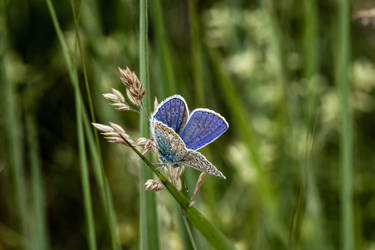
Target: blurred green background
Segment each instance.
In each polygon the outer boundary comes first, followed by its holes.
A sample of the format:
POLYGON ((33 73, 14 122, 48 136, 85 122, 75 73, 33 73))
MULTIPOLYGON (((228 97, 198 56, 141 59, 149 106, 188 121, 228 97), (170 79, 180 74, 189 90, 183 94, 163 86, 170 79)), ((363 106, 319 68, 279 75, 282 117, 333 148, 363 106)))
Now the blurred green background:
MULTIPOLYGON (((224 181, 208 175, 195 204, 239 249, 333 249, 375 249, 375 101, 375 28, 352 18, 356 11, 374 7, 374 2, 365 0, 349 2, 349 11, 345 11, 345 1, 291 0, 275 1, 217 0, 195 1, 149 0, 149 49, 150 95, 160 100, 177 93, 185 97, 191 110, 198 107, 211 108, 227 118, 230 129, 218 140, 201 150, 228 178, 224 181)), ((1 0, 0 29, 0 249, 88 249, 78 146, 75 95, 49 10, 44 0, 1 0)), ((133 138, 140 138, 138 113, 114 111, 101 95, 115 88, 125 93, 117 68, 128 66, 139 75, 139 2, 134 0, 84 0, 74 2, 78 18, 79 43, 70 1, 52 1, 76 71, 87 112, 89 107, 84 77, 86 69, 97 123, 115 122, 122 125, 133 138)), ((106 143, 100 138, 101 155, 111 194, 116 222, 115 231, 122 249, 139 249, 140 240, 139 229, 139 158, 125 146, 106 143)), ((157 202, 160 249, 190 249, 175 202, 166 190, 157 193, 157 202)), ((90 152, 88 148, 88 173, 98 249, 111 249, 111 238, 107 223, 107 209, 102 202, 103 190, 97 181, 90 152)), ((186 189, 192 192, 198 171, 185 169, 186 189)), ((193 229, 198 249, 210 249, 210 245, 193 229)))

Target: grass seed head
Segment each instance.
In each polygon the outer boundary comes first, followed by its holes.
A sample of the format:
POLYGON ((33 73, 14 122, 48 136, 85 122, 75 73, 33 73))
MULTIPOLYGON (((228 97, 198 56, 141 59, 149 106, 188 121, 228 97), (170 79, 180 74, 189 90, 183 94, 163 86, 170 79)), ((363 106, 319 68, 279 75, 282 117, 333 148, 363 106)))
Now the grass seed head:
POLYGON ((126 92, 129 99, 133 104, 141 108, 143 96, 145 95, 146 90, 142 82, 140 82, 136 74, 133 72, 127 67, 124 69, 119 68, 120 74, 121 74, 120 78, 121 82, 125 85, 126 89, 126 92))
POLYGON ((165 187, 164 185, 157 180, 152 179, 148 179, 150 180, 147 180, 145 184, 145 188, 146 190, 157 191, 163 190, 165 187))

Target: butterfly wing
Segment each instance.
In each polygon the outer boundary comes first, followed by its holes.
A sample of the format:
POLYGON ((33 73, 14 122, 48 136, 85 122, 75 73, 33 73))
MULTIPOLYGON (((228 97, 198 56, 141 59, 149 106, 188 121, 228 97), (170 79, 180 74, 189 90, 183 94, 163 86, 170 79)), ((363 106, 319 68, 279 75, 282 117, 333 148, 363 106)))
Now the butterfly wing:
POLYGON ((227 130, 229 126, 224 117, 217 113, 211 110, 207 109, 197 109, 192 112, 189 118, 187 123, 183 129, 180 135, 185 144, 188 149, 198 150, 211 142, 215 140, 220 136, 227 130))
POLYGON ((192 150, 188 150, 188 152, 184 157, 181 162, 181 165, 185 165, 185 166, 193 168, 202 172, 204 172, 210 175, 211 175, 225 179, 227 178, 210 162, 200 153, 196 151, 192 150))
POLYGON ((152 124, 152 131, 153 137, 156 142, 158 146, 158 150, 161 162, 168 163, 174 164, 180 162, 187 153, 188 152, 184 143, 178 134, 171 128, 159 121, 154 121, 152 124))
POLYGON ((157 120, 165 124, 169 127, 173 129, 176 133, 180 133, 186 122, 188 118, 189 113, 187 105, 183 97, 179 95, 175 95, 170 97, 169 97, 161 103, 159 105, 154 113, 153 112, 152 118, 157 120))

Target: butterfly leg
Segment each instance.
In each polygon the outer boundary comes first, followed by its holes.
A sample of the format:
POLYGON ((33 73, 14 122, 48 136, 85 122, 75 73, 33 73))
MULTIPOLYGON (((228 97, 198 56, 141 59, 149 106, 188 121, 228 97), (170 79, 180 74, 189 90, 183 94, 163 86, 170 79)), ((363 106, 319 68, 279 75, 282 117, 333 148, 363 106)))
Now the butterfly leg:
POLYGON ((152 165, 155 165, 160 166, 156 168, 157 171, 161 171, 162 169, 166 167, 166 163, 152 163, 152 165))

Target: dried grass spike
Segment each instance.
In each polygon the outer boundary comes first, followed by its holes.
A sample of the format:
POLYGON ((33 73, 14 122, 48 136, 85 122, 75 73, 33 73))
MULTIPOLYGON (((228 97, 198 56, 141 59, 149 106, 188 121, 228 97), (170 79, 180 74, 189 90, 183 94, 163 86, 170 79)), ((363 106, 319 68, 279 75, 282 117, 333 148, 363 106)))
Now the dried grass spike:
POLYGON ((103 97, 107 100, 111 102, 116 102, 118 101, 118 97, 115 95, 110 93, 107 93, 103 94, 103 97))
POLYGON ((107 100, 111 102, 111 106, 112 106, 117 110, 123 111, 127 111, 131 110, 132 111, 136 111, 130 107, 126 102, 125 98, 121 93, 121 92, 113 88, 112 89, 112 93, 107 93, 103 94, 103 97, 107 100))
POLYGON ((148 179, 150 180, 147 180, 145 184, 145 188, 146 190, 157 191, 163 190, 166 187, 163 184, 158 181, 153 179, 148 179))
POLYGON ((97 129, 102 132, 112 132, 114 131, 112 127, 105 125, 97 123, 92 123, 93 126, 97 129))
POLYGON ((140 139, 139 137, 136 141, 136 146, 145 146, 147 143, 149 139, 142 137, 140 139))
POLYGON ((126 134, 125 130, 119 125, 115 123, 111 122, 109 122, 110 126, 117 132, 121 134, 126 134))
POLYGON ((130 106, 124 103, 112 103, 111 106, 112 106, 117 110, 126 111, 131 110, 130 106))
POLYGON ((125 85, 128 97, 133 104, 139 107, 141 106, 143 97, 146 91, 142 82, 140 82, 136 74, 133 72, 127 67, 128 68, 124 69, 119 68, 120 74, 121 74, 120 78, 121 82, 125 85))
POLYGON ((121 92, 113 88, 112 89, 112 93, 116 96, 117 96, 120 101, 120 102, 125 103, 125 99, 121 92))
POLYGON ((126 92, 129 99, 133 104, 137 106, 141 106, 142 101, 135 95, 134 94, 130 89, 126 89, 126 92))

